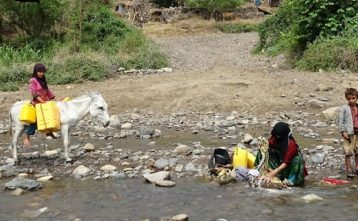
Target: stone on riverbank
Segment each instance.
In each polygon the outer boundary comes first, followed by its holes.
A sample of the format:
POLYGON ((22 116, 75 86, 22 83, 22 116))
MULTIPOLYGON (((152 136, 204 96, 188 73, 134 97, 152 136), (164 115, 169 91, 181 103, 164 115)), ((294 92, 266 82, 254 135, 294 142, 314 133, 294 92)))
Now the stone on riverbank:
POLYGON ((172 221, 187 221, 189 220, 189 216, 186 214, 179 214, 177 215, 172 217, 171 220, 172 221))
POLYGON ((165 187, 173 187, 177 184, 175 182, 168 180, 157 180, 156 182, 155 180, 155 184, 156 186, 165 187))
POLYGON ((301 198, 307 203, 315 201, 321 201, 324 199, 314 194, 309 194, 307 195, 306 195, 302 197, 301 198))
POLYGON ((101 169, 103 171, 106 173, 107 173, 117 170, 117 168, 115 166, 107 164, 107 165, 102 166, 101 169))
POLYGON ((160 171, 160 172, 149 174, 143 174, 143 177, 148 181, 152 183, 156 183, 156 181, 168 180, 170 177, 170 172, 166 171, 160 171))
POLYGON ((90 169, 82 165, 78 166, 72 173, 75 177, 80 177, 87 176, 89 174, 90 170, 90 169))
POLYGON ((35 190, 41 188, 42 188, 42 184, 34 180, 28 179, 21 177, 17 177, 10 181, 5 184, 5 189, 14 190, 18 188, 21 188, 27 190, 35 190))
POLYGON ((175 148, 174 152, 178 154, 182 154, 185 155, 189 154, 192 150, 192 148, 186 145, 183 145, 181 144, 175 148))
POLYGON ((88 151, 94 151, 95 149, 94 145, 90 143, 88 143, 83 147, 83 150, 90 152, 88 151))
POLYGON ((335 120, 337 117, 339 113, 340 109, 340 107, 333 107, 329 108, 321 112, 324 117, 328 120, 335 120))

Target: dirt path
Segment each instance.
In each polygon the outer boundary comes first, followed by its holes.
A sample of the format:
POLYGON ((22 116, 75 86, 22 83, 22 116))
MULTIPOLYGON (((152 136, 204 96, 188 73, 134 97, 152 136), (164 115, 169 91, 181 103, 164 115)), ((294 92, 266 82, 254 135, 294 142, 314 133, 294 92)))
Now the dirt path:
MULTIPOLYGON (((271 111, 292 110, 301 110, 316 111, 317 109, 306 104, 313 99, 324 99, 326 107, 340 105, 344 101, 343 92, 345 87, 351 86, 358 87, 358 74, 328 73, 312 73, 281 69, 280 58, 269 58, 257 55, 252 55, 250 51, 258 41, 257 33, 229 34, 220 34, 216 33, 203 35, 152 37, 168 55, 174 71, 170 73, 166 73, 142 76, 122 76, 101 82, 90 82, 78 85, 52 86, 58 97, 63 97, 67 96, 74 97, 82 94, 86 91, 96 90, 101 92, 110 105, 110 112, 114 114, 131 111, 136 108, 140 110, 152 111, 160 115, 180 110, 184 110, 205 112, 212 111, 225 112, 236 111, 240 112, 250 110, 256 113, 271 111)), ((16 100, 29 99, 26 84, 17 92, 0 92, 0 110, 1 116, 5 116, 9 108, 16 100)))

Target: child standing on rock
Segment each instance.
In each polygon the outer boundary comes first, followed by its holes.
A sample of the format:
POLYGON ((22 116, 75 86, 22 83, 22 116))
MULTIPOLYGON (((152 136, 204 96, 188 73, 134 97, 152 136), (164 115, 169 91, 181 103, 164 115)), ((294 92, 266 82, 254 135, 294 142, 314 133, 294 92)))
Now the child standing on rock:
POLYGON ((353 88, 348 88, 345 92, 345 97, 349 103, 342 106, 340 112, 338 120, 339 131, 340 131, 343 137, 343 145, 345 157, 346 170, 347 174, 347 179, 352 179, 356 175, 358 175, 358 106, 357 102, 358 98, 358 91, 353 88), (355 156, 355 175, 353 172, 351 166, 351 156, 355 156))

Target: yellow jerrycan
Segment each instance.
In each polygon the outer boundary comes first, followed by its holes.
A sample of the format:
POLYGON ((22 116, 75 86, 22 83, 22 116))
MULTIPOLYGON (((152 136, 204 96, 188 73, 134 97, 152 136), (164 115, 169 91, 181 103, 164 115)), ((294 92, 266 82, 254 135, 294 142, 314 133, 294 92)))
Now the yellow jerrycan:
POLYGON ((36 113, 35 108, 29 101, 22 106, 19 119, 21 119, 19 120, 25 124, 32 124, 36 122, 36 113))
POLYGON ((242 148, 238 147, 235 147, 233 157, 233 161, 232 163, 234 168, 243 167, 249 168, 250 169, 254 168, 255 159, 256 159, 254 155, 246 150, 242 148))
POLYGON ((232 165, 233 163, 233 168, 243 167, 247 167, 247 158, 248 154, 247 150, 243 149, 239 147, 235 147, 233 155, 233 160, 232 165))
POLYGON ((247 168, 252 169, 254 168, 255 159, 256 159, 254 155, 252 153, 248 152, 247 157, 247 168))
POLYGON ((56 101, 47 101, 49 102, 36 104, 35 109, 36 107, 37 125, 37 129, 42 132, 59 131, 60 129, 60 115, 59 110, 55 102, 56 101))

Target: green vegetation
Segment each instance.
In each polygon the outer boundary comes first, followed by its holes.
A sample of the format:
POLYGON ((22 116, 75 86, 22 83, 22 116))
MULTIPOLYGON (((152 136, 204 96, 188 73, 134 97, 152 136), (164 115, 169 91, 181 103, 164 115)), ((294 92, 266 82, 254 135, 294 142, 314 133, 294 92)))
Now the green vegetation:
POLYGON ((43 63, 48 67, 47 78, 50 84, 58 84, 77 83, 87 81, 98 81, 113 76, 119 67, 132 68, 160 68, 168 65, 167 59, 154 44, 143 35, 136 27, 126 24, 113 13, 108 1, 98 0, 41 0, 40 3, 22 3, 14 1, 0 1, 0 90, 7 91, 17 90, 20 85, 28 82, 34 63, 43 63))
POLYGON ((232 23, 220 22, 215 25, 219 30, 225 33, 234 33, 251 32, 257 32, 259 24, 257 23, 232 23))
POLYGON ((276 55, 280 53, 286 53, 293 65, 303 69, 310 70, 327 69, 325 70, 348 69, 354 71, 358 70, 358 6, 358 0, 322 0, 318 1, 314 0, 286 0, 276 13, 259 26, 260 43, 256 50, 266 52, 272 55, 276 55))
POLYGON ((194 9, 198 9, 203 11, 206 18, 209 19, 213 18, 215 13, 220 13, 224 12, 231 11, 238 7, 244 3, 244 0, 186 0, 186 4, 189 8, 194 9))

